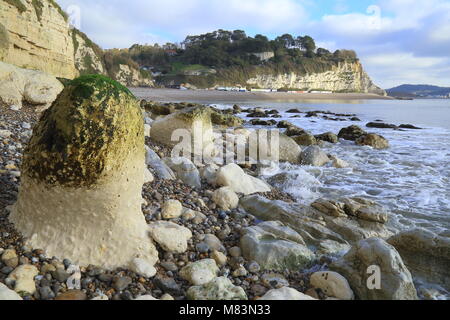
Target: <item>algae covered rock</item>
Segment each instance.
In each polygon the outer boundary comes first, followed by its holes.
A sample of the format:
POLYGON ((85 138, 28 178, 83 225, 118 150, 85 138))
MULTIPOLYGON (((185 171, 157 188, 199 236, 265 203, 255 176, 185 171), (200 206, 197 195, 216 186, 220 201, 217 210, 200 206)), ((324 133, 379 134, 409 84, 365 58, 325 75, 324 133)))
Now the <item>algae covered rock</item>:
POLYGON ((78 78, 69 83, 50 108, 43 115, 35 128, 30 142, 24 153, 21 184, 18 199, 9 218, 28 240, 30 247, 44 249, 47 255, 67 258, 79 265, 101 265, 106 268, 125 267, 137 257, 147 260, 152 265, 158 260, 156 251, 147 234, 146 224, 141 209, 145 162, 144 131, 142 112, 137 101, 127 88, 104 76, 95 75, 78 78))

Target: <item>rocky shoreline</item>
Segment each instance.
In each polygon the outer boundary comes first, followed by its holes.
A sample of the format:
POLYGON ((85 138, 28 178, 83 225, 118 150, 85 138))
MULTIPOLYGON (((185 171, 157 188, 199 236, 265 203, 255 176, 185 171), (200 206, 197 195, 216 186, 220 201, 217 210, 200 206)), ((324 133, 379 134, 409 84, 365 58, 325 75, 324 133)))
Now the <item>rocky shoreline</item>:
MULTIPOLYGON (((266 182, 258 178, 259 165, 231 164, 226 166, 196 165, 187 159, 181 166, 170 162, 171 147, 164 142, 164 133, 157 142, 151 130, 166 127, 164 121, 185 120, 185 115, 207 107, 193 104, 164 104, 142 101, 146 127, 147 174, 142 193, 144 200, 142 211, 159 255, 159 262, 153 267, 136 260, 132 268, 121 268, 111 271, 98 266, 76 266, 69 259, 48 257, 42 249, 29 248, 9 220, 11 207, 17 200, 21 176, 22 155, 39 118, 34 107, 26 105, 20 110, 13 110, 8 106, 0 106, 0 299, 51 300, 242 300, 377 299, 436 299, 443 294, 434 288, 415 287, 415 279, 424 277, 447 287, 445 266, 450 260, 450 239, 419 230, 395 235, 385 227, 390 214, 375 203, 362 199, 321 199, 309 206, 297 205, 291 197, 274 187, 284 176, 266 182), (374 265, 381 267, 383 288, 373 290, 365 286, 366 279, 358 278, 374 265), (408 243, 413 243, 421 258, 414 259, 408 252, 408 243), (427 271, 424 265, 431 256, 437 267, 427 271)), ((341 138, 378 149, 389 148, 389 142, 381 136, 369 133, 356 126, 345 128, 338 134, 331 133, 315 136, 285 121, 277 121, 277 111, 264 109, 244 110, 236 106, 230 110, 213 110, 212 125, 224 128, 234 128, 237 135, 252 127, 278 127, 286 133, 280 148, 282 159, 301 165, 346 167, 346 163, 334 155, 325 154, 319 146, 324 143, 337 143, 341 138), (250 120, 245 125, 241 119, 250 120)), ((292 116, 321 117, 333 122, 344 118, 359 122, 355 115, 333 114, 321 111, 306 113, 290 109, 292 116)))

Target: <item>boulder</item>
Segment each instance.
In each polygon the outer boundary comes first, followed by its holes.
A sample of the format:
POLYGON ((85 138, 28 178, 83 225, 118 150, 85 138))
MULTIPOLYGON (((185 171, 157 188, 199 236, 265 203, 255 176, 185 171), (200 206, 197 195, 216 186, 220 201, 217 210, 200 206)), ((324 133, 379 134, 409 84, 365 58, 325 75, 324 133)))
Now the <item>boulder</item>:
POLYGON ((210 300, 215 301, 247 300, 246 294, 243 288, 234 285, 228 278, 224 277, 216 278, 210 282, 201 286, 194 286, 189 288, 186 294, 189 300, 195 300, 206 301, 210 300))
POLYGON ((369 202, 363 205, 363 199, 358 199, 360 202, 354 200, 347 205, 345 201, 333 201, 328 204, 324 203, 327 201, 321 201, 322 206, 316 208, 298 203, 288 203, 281 201, 277 201, 269 200, 257 195, 240 198, 240 205, 249 213, 261 220, 268 221, 279 221, 297 232, 303 239, 309 248, 315 248, 315 252, 319 254, 337 254, 349 248, 349 244, 372 237, 377 237, 388 238, 393 235, 384 225, 383 223, 365 220, 359 217, 358 211, 362 208, 367 208, 374 207, 372 216, 380 220, 387 216, 383 208, 369 202), (337 212, 330 211, 330 208, 334 208, 337 212))
POLYGON ((164 158, 163 160, 167 166, 175 172, 178 179, 179 179, 189 186, 200 189, 201 187, 201 183, 200 174, 196 166, 192 162, 192 161, 186 158, 178 157, 173 158, 164 158))
POLYGON ((367 134, 364 130, 359 127, 355 125, 353 125, 346 128, 344 128, 339 132, 338 137, 346 140, 355 141, 361 137, 367 134))
POLYGON ((306 133, 306 131, 305 130, 294 125, 292 125, 288 127, 285 133, 287 136, 291 137, 295 136, 299 136, 306 133))
POLYGON ((402 232, 390 238, 387 242, 396 248, 408 268, 414 276, 432 283, 435 283, 445 287, 448 290, 450 290, 450 240, 448 237, 440 236, 430 231, 420 228, 402 232))
POLYGON ((192 232, 188 229, 184 227, 171 222, 165 221, 158 221, 149 224, 149 231, 150 235, 154 241, 158 243, 165 251, 172 253, 180 254, 186 252, 188 246, 187 241, 192 238, 192 232))
POLYGON ((362 146, 369 146, 375 149, 386 149, 390 147, 388 140, 381 136, 376 134, 367 134, 360 137, 356 140, 356 144, 362 146))
POLYGON ((345 256, 330 265, 330 269, 335 270, 347 279, 357 298, 364 300, 417 300, 417 293, 410 272, 404 264, 400 255, 394 248, 383 240, 378 238, 372 238, 359 241, 345 256), (377 277, 371 270, 374 266, 380 269, 380 285, 377 289, 376 284, 372 277, 377 277))
POLYGON ((286 287, 282 287, 284 288, 269 290, 264 296, 257 300, 261 300, 274 301, 279 300, 283 301, 298 300, 317 300, 296 290, 292 288, 286 287))
POLYGON ((220 186, 227 186, 231 188, 234 192, 238 193, 242 193, 246 195, 257 193, 271 192, 271 189, 269 185, 263 181, 259 179, 246 174, 242 168, 235 164, 230 164, 220 168, 217 173, 216 180, 216 184, 220 186))
POLYGON ((350 164, 347 162, 335 156, 331 156, 329 157, 332 161, 333 167, 340 169, 346 168, 350 167, 350 164))
POLYGON ((9 274, 7 279, 15 281, 14 291, 18 293, 24 292, 32 295, 36 292, 36 287, 34 279, 39 273, 38 269, 33 265, 25 264, 21 265, 9 274))
POLYGON ((142 191, 144 180, 145 159, 143 115, 139 103, 129 90, 113 80, 100 75, 86 75, 69 82, 50 108, 46 110, 33 130, 33 134, 24 154, 21 171, 21 184, 17 202, 12 209, 9 219, 28 241, 30 247, 44 250, 47 255, 70 260, 77 265, 99 265, 108 269, 127 267, 135 257, 147 260, 153 266, 158 260, 158 252, 148 236, 147 225, 142 210, 142 191))
POLYGON ((309 266, 315 257, 313 253, 306 247, 302 238, 293 230, 284 226, 278 222, 266 222, 257 226, 251 227, 243 230, 240 242, 242 251, 245 258, 250 261, 255 261, 260 265, 263 270, 277 270, 282 271, 286 269, 293 270, 303 269, 309 266))
MULTIPOLYGON (((278 159, 273 159, 275 155, 271 153, 272 147, 271 142, 265 143, 260 140, 259 139, 258 150, 252 150, 249 154, 259 154, 259 161, 267 161, 274 160, 282 162, 289 162, 295 164, 299 164, 299 157, 302 151, 302 150, 295 140, 288 136, 283 134, 279 134, 278 145, 278 159)), ((273 151, 276 152, 276 149, 273 151)), ((267 135, 270 136, 270 134, 267 135)))
POLYGON ((303 165, 307 165, 314 166, 318 167, 323 166, 331 161, 330 159, 325 152, 321 150, 318 146, 310 146, 303 151, 300 156, 300 163, 303 165))
POLYGON ((200 171, 200 175, 202 179, 206 180, 207 183, 211 185, 215 185, 216 181, 217 173, 219 171, 220 167, 215 164, 209 164, 199 170, 200 171))
POLYGON ((213 148, 213 142, 214 138, 211 117, 211 109, 207 107, 190 107, 182 110, 155 121, 152 125, 151 132, 151 139, 170 147, 174 147, 180 143, 180 137, 184 146, 191 149, 194 144, 194 149, 189 151, 197 155, 202 154, 211 148, 213 148))
POLYGON ((210 282, 217 277, 219 270, 216 263, 214 259, 205 259, 199 261, 190 263, 181 270, 180 273, 181 278, 185 279, 195 286, 201 286, 210 282))
POLYGON ((312 135, 308 133, 304 133, 304 134, 297 136, 292 137, 294 141, 298 144, 302 146, 307 146, 316 145, 317 143, 317 142, 316 138, 312 135))
POLYGON ((214 192, 212 199, 217 206, 222 209, 226 211, 229 211, 238 207, 239 202, 239 198, 235 192, 229 187, 222 187, 214 192))
POLYGON ((396 125, 392 124, 388 124, 380 122, 371 122, 367 124, 366 127, 371 128, 391 129, 397 129, 398 127, 396 125))
POLYGON ((318 289, 321 289, 323 293, 330 297, 333 297, 342 300, 354 300, 354 295, 347 280, 341 275, 335 272, 326 271, 324 272, 316 272, 311 275, 310 282, 311 286, 318 289))
POLYGON ((230 114, 225 114, 221 112, 216 111, 212 111, 211 114, 211 118, 212 124, 229 128, 232 127, 237 127, 241 126, 244 122, 245 121, 241 118, 230 114))
POLYGON ((339 142, 339 139, 337 135, 331 132, 328 132, 320 135, 316 135, 315 138, 318 140, 327 142, 332 143, 334 144, 339 142))
POLYGON ((64 87, 55 77, 40 71, 23 69, 17 67, 0 61, 0 101, 9 106, 15 106, 21 109, 23 101, 33 105, 40 105, 42 110, 48 108, 55 100, 64 87))

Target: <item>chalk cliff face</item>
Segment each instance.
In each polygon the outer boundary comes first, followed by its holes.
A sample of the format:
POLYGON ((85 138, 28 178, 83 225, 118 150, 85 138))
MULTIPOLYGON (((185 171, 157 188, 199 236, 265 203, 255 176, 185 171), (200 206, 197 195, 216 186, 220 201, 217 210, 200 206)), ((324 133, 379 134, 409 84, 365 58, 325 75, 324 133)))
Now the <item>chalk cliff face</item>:
POLYGON ((101 51, 99 54, 99 47, 97 50, 93 47, 92 42, 89 41, 85 35, 75 29, 71 31, 75 49, 75 65, 78 71, 82 74, 97 74, 108 75, 107 71, 102 60, 101 51))
POLYGON ((115 79, 115 80, 126 86, 132 87, 136 87, 140 86, 145 87, 153 87, 154 83, 152 79, 145 78, 141 75, 140 71, 127 65, 120 64, 117 72, 116 72, 110 76, 115 79))
POLYGON ((34 2, 31 0, 20 0, 10 1, 0 0, 0 38, 3 42, 0 46, 0 57, 4 62, 15 65, 22 68, 40 70, 55 76, 66 78, 73 78, 79 74, 74 63, 74 48, 69 26, 67 19, 62 12, 60 8, 51 1, 42 1, 34 2))
POLYGON ((286 88, 321 90, 340 92, 346 91, 351 92, 372 93, 382 95, 386 95, 385 91, 374 84, 363 68, 360 62, 342 62, 328 71, 323 73, 319 73, 300 75, 293 73, 277 75, 258 75, 248 80, 247 84, 264 88, 271 88, 275 89, 286 88))

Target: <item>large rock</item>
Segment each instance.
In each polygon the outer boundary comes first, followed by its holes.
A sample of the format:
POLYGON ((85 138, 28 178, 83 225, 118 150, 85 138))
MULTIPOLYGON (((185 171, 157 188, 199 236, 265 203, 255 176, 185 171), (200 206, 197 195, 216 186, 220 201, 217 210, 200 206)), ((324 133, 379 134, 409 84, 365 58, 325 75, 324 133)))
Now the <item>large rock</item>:
POLYGON ((338 137, 346 140, 355 141, 361 137, 367 134, 363 129, 355 125, 353 125, 346 128, 344 128, 339 132, 338 137))
POLYGON ((362 146, 369 146, 374 148, 375 149, 386 149, 390 147, 388 140, 381 136, 376 134, 367 134, 362 136, 356 140, 356 144, 362 146))
POLYGON ((34 279, 39 273, 38 269, 33 265, 25 264, 18 267, 12 272, 8 276, 8 280, 14 280, 15 282, 14 288, 15 292, 20 293, 22 292, 30 294, 34 294, 36 290, 36 287, 34 279))
POLYGON ((358 298, 364 300, 417 300, 417 293, 410 272, 404 264, 399 254, 394 247, 390 245, 383 240, 378 238, 370 238, 359 242, 343 257, 332 264, 329 268, 336 271, 349 281, 350 285, 358 298), (370 272, 373 266, 380 268, 380 288, 374 288, 369 286, 372 282, 371 276, 377 276, 370 272))
POLYGON ((184 147, 188 149, 186 152, 190 152, 197 155, 201 155, 205 152, 209 155, 213 154, 213 142, 214 138, 211 117, 211 109, 206 107, 192 107, 177 112, 155 121, 152 125, 151 132, 151 139, 155 141, 171 147, 180 144, 180 138, 184 147))
POLYGON ((307 146, 316 145, 317 143, 317 142, 316 138, 312 135, 308 133, 304 133, 304 134, 297 136, 292 137, 296 143, 302 146, 307 146))
POLYGON ((273 289, 267 292, 264 296, 257 300, 261 300, 274 301, 279 300, 283 301, 296 300, 317 300, 296 290, 292 288, 286 287, 282 287, 284 288, 277 289, 273 289))
POLYGON ((216 263, 214 259, 205 259, 199 261, 190 263, 186 266, 180 271, 180 276, 184 279, 188 281, 195 286, 200 286, 206 284, 210 282, 217 277, 219 270, 216 263))
POLYGON ((335 272, 325 271, 327 272, 316 272, 312 274, 310 279, 310 283, 314 288, 321 289, 323 293, 330 297, 333 297, 342 300, 354 300, 354 295, 347 280, 341 275, 335 272))
POLYGON ((350 199, 340 202, 333 201, 318 209, 298 203, 288 203, 281 201, 274 201, 266 199, 260 196, 253 195, 241 198, 240 204, 245 210, 261 220, 270 221, 280 221, 294 230, 299 233, 309 248, 315 248, 316 254, 327 254, 338 253, 348 250, 350 243, 355 243, 360 240, 375 237, 389 238, 392 234, 384 225, 383 223, 370 221, 364 216, 364 219, 359 216, 357 212, 371 207, 373 211, 369 218, 378 217, 384 217, 385 213, 383 208, 371 202, 361 203, 364 199, 358 199, 360 202, 350 199), (345 205, 348 201, 349 205, 345 205))
POLYGON ((16 292, 10 289, 2 283, 0 283, 0 301, 4 301, 23 300, 16 292))
POLYGON ((279 161, 285 162, 289 162, 294 164, 298 164, 299 162, 299 157, 302 151, 302 150, 294 139, 282 134, 280 134, 279 139, 279 161))
POLYGON ((303 151, 300 156, 300 163, 303 165, 307 165, 314 166, 318 167, 323 166, 331 161, 330 159, 325 152, 321 150, 318 146, 310 146, 303 151))
POLYGON ((58 95, 63 89, 63 85, 55 77, 40 71, 22 69, 15 66, 0 62, 0 101, 10 106, 15 106, 21 109, 23 101, 33 105, 40 105, 44 109, 48 108, 58 95))
POLYGON ((179 254, 186 252, 188 246, 187 241, 192 238, 192 232, 188 229, 184 227, 171 222, 163 221, 152 222, 149 226, 150 235, 153 239, 156 242, 165 250, 168 252, 179 254))
POLYGON ((266 222, 253 227, 248 228, 243 231, 240 242, 243 254, 246 259, 250 261, 255 261, 260 265, 263 270, 278 270, 283 271, 286 269, 294 270, 296 271, 308 267, 311 263, 315 256, 305 245, 302 238, 293 230, 285 226, 278 222, 266 222))
POLYGON ((388 243, 394 246, 400 254, 405 263, 414 276, 425 280, 429 282, 441 285, 450 291, 450 238, 441 236, 429 231, 420 228, 402 232, 388 239, 388 243))
POLYGON ((318 140, 327 142, 332 143, 334 144, 339 142, 339 139, 337 135, 331 132, 328 132, 323 134, 317 135, 314 137, 318 140))
POLYGON ((222 112, 216 111, 212 111, 211 116, 212 123, 215 125, 226 127, 237 127, 241 126, 244 122, 245 121, 241 118, 230 114, 226 114, 222 112))
POLYGON ((194 286, 189 288, 186 295, 189 300, 195 300, 206 301, 210 300, 215 301, 248 300, 245 291, 240 287, 234 285, 230 280, 225 277, 219 277, 206 284, 202 286, 194 286))
POLYGON ((242 168, 235 164, 230 164, 220 168, 216 176, 216 184, 220 186, 227 186, 231 188, 234 192, 238 193, 242 193, 246 195, 257 193, 271 192, 271 189, 269 185, 263 181, 259 179, 246 174, 242 168))
POLYGON ((184 182, 186 184, 195 188, 201 188, 201 183, 200 174, 196 166, 189 159, 180 157, 173 158, 164 158, 163 160, 167 166, 173 170, 176 174, 177 178, 184 182))
POLYGON ((105 268, 127 267, 133 259, 138 257, 153 265, 158 261, 158 254, 148 235, 147 225, 141 207, 145 160, 143 114, 138 102, 128 89, 104 76, 93 75, 81 77, 69 83, 50 109, 46 110, 33 131, 33 135, 24 153, 20 188, 17 202, 12 209, 10 219, 27 240, 28 245, 33 248, 43 249, 48 255, 70 260, 77 265, 100 265, 105 268))

